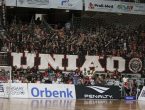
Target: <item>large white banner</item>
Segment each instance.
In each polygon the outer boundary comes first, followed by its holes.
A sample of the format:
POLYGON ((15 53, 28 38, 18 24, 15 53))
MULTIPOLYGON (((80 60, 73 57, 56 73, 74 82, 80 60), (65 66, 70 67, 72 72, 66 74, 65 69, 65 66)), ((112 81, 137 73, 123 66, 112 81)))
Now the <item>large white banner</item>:
POLYGON ((29 98, 42 98, 53 99, 57 98, 58 99, 76 99, 75 87, 74 85, 62 84, 28 84, 28 90, 29 98))
MULTIPOLYGON (((78 56, 76 55, 65 55, 67 56, 55 54, 54 53, 53 57, 49 54, 39 54, 40 62, 40 64, 38 66, 39 69, 47 69, 49 64, 53 69, 57 69, 58 66, 60 70, 64 70, 64 68, 66 68, 66 70, 76 70, 78 68, 76 63, 78 58, 78 56), (65 59, 65 56, 68 63, 69 64, 65 67, 62 65, 63 63, 63 59, 65 59)), ((112 71, 116 70, 115 66, 114 61, 117 61, 118 63, 118 71, 121 72, 125 71, 125 59, 121 57, 107 57, 107 59, 104 59, 104 57, 96 56, 87 56, 86 55, 84 64, 80 68, 81 70, 85 70, 83 69, 86 68, 86 70, 90 70, 90 67, 94 67, 95 69, 95 70, 104 72, 105 71, 105 67, 102 66, 100 60, 104 60, 103 59, 107 61, 106 64, 106 69, 110 71, 112 71)), ((15 66, 15 64, 18 68, 22 67, 26 69, 29 65, 29 67, 33 67, 35 62, 36 54, 27 53, 26 52, 24 57, 23 54, 23 53, 12 53, 11 56, 13 56, 13 66, 15 66), (22 57, 26 59, 25 66, 24 64, 20 64, 22 63, 21 61, 22 57)))
POLYGON ((78 10, 82 10, 83 8, 83 4, 82 0, 51 0, 51 8, 61 9, 65 9, 78 10))
POLYGON ((67 70, 67 71, 79 69, 82 70, 87 69, 85 70, 90 70, 90 68, 94 68, 96 71, 103 72, 105 71, 105 69, 112 72, 116 70, 116 69, 120 72, 130 72, 137 73, 141 71, 143 67, 143 64, 142 59, 144 58, 126 58, 114 56, 105 56, 107 57, 101 56, 90 56, 86 55, 85 58, 84 62, 82 62, 82 66, 81 64, 80 66, 78 61, 81 60, 81 55, 80 57, 76 55, 66 55, 52 54, 54 55, 46 54, 38 54, 38 55, 26 52, 25 54, 21 53, 11 53, 12 59, 11 58, 13 64, 11 65, 16 66, 19 68, 22 67, 25 69, 27 69, 28 65, 31 68, 35 66, 38 66, 39 69, 47 69, 49 65, 51 68, 56 69, 59 67, 60 70, 67 70), (23 59, 25 60, 22 60, 23 59), (35 63, 36 62, 38 63, 35 63), (64 64, 66 65, 63 65, 64 64), (105 65, 102 65, 103 64, 105 65))
POLYGON ((20 7, 24 7, 37 8, 46 8, 46 9, 50 8, 50 0, 17 0, 17 2, 16 6, 20 7))
POLYGON ((85 0, 85 10, 88 11, 92 11, 107 12, 121 13, 136 14, 140 14, 145 15, 145 4, 137 3, 124 2, 118 1, 113 1, 97 0, 85 0))
POLYGON ((28 98, 28 93, 27 84, 21 83, 1 83, 0 86, 0 97, 11 98, 28 98))
POLYGON ((145 101, 145 86, 144 86, 139 96, 138 100, 140 100, 145 101))

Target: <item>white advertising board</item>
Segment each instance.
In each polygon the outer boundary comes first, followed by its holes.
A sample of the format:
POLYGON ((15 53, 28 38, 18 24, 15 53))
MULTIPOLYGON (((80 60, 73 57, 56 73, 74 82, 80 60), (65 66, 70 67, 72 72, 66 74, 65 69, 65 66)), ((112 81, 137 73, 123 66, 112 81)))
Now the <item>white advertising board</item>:
POLYGON ((74 85, 62 84, 28 84, 28 90, 29 98, 42 98, 53 99, 57 99, 55 98, 60 99, 76 99, 75 87, 74 85))
POLYGON ((27 84, 21 83, 1 83, 0 86, 0 97, 9 98, 28 98, 28 93, 27 84))
POLYGON ((117 1, 113 1, 97 0, 85 0, 85 10, 88 11, 92 11, 107 12, 121 13, 136 14, 140 14, 145 15, 145 4, 143 3, 137 3, 127 2, 117 1))

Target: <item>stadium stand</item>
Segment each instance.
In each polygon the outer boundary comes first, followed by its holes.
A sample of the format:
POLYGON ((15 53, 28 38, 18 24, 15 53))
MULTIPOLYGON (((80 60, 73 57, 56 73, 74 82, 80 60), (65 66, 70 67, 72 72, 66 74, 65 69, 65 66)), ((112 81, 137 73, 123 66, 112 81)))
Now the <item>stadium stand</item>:
MULTIPOLYGON (((31 21, 27 22, 23 22, 23 20, 14 18, 11 23, 9 23, 3 28, 4 30, 0 32, 0 52, 12 52, 21 53, 26 52, 30 53, 57 54, 77 55, 82 56, 89 55, 108 56, 106 55, 115 56, 119 56, 127 58, 137 57, 138 58, 143 58, 145 54, 145 21, 144 16, 138 15, 139 16, 133 15, 129 15, 123 14, 125 15, 102 13, 96 13, 91 16, 87 12, 78 18, 74 17, 73 21, 69 24, 65 24, 61 25, 57 24, 52 25, 48 23, 46 19, 39 20, 39 17, 36 21, 32 16, 31 21)), ((77 69, 73 71, 66 72, 59 69, 55 70, 49 67, 45 70, 39 70, 39 68, 35 66, 32 68, 28 67, 27 69, 17 68, 17 66, 13 65, 12 72, 12 79, 14 83, 41 83, 64 84, 87 85, 117 85, 121 86, 123 81, 122 82, 123 77, 120 72, 119 73, 117 69, 112 72, 108 71, 104 74, 98 74, 98 72, 91 69, 88 71, 81 71, 77 69), (89 74, 93 74, 90 77, 89 74)), ((130 81, 133 89, 131 93, 135 94, 137 86, 137 84, 143 86, 144 81, 140 82, 136 79, 130 81)), ((140 0, 120 0, 127 2, 144 2, 140 0)), ((145 77, 144 67, 141 72, 142 74, 142 78, 145 77)))

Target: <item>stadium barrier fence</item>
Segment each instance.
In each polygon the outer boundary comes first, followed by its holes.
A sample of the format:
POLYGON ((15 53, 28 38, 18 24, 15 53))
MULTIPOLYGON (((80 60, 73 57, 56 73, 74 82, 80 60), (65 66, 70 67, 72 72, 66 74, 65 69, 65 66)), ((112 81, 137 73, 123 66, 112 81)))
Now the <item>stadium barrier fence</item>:
POLYGON ((0 86, 0 97, 3 98, 30 98, 48 99, 52 99, 56 98, 61 99, 120 99, 121 95, 120 88, 117 86, 100 86, 102 85, 94 86, 76 86, 72 84, 42 84, 28 83, 30 84, 24 83, 1 83, 0 86))

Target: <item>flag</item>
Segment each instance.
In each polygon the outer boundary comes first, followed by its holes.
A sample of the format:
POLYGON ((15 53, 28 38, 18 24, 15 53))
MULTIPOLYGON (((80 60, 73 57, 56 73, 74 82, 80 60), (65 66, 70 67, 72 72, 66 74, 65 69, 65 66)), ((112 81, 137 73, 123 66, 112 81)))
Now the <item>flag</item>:
POLYGON ((34 35, 34 30, 35 22, 33 17, 32 17, 28 27, 28 30, 31 35, 34 35))
POLYGON ((45 31, 50 32, 48 31, 53 31, 54 29, 48 24, 44 18, 42 18, 42 21, 40 25, 42 26, 42 29, 43 27, 45 31))

